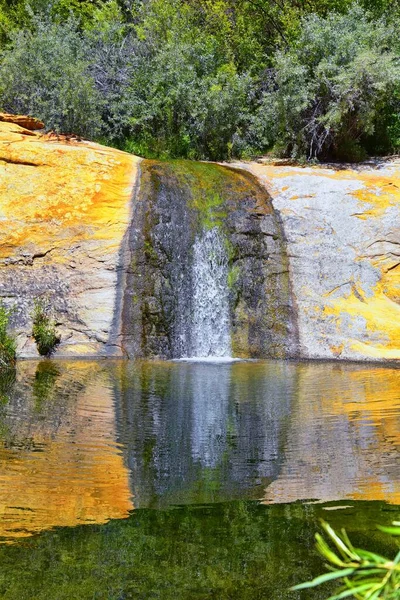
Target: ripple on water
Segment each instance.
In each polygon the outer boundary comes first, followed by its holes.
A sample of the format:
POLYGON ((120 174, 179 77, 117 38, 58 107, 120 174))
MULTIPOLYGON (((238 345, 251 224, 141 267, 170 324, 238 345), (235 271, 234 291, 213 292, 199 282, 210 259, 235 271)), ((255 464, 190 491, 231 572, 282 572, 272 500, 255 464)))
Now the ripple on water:
POLYGON ((73 526, 84 523, 104 523, 112 519, 127 517, 133 508, 163 508, 178 504, 203 504, 234 500, 256 499, 267 504, 301 501, 339 502, 346 507, 348 500, 381 500, 400 505, 399 447, 400 443, 400 370, 395 368, 331 363, 302 363, 278 361, 231 361, 209 357, 207 361, 152 362, 102 361, 34 363, 24 362, 18 365, 16 382, 5 390, 0 408, 0 535, 4 540, 19 539, 56 526, 73 526))

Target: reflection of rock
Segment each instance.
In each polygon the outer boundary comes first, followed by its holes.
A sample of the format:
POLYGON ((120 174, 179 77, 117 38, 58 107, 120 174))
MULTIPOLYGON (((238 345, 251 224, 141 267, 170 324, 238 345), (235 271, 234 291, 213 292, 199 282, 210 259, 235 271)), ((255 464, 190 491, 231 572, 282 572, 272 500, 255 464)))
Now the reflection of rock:
POLYGON ((286 446, 283 450, 284 460, 279 477, 266 490, 265 498, 267 502, 286 502, 301 499, 341 500, 346 498, 368 500, 383 500, 396 504, 400 504, 400 471, 398 460, 400 445, 400 426, 398 417, 400 409, 400 371, 395 369, 368 369, 359 366, 300 364, 298 368, 298 380, 297 399, 293 404, 286 446))
POLYGON ((259 497, 265 484, 277 476, 280 466, 280 447, 284 433, 284 424, 289 414, 295 374, 295 366, 282 363, 254 364, 149 363, 123 364, 121 398, 118 404, 118 423, 119 439, 126 447, 127 463, 131 473, 132 488, 135 498, 135 506, 144 507, 170 503, 209 502, 240 497, 259 497))
POLYGON ((239 164, 257 176, 271 194, 275 210, 280 214, 287 241, 293 290, 297 305, 301 356, 312 358, 372 359, 400 359, 400 162, 380 163, 376 167, 364 165, 356 169, 280 167, 253 163, 239 164))
POLYGON ((55 370, 48 372, 41 363, 35 371, 35 363, 22 363, 18 366, 16 382, 8 404, 2 407, 0 415, 0 537, 13 538, 26 536, 41 530, 56 526, 69 526, 86 523, 102 523, 112 518, 124 518, 132 507, 127 474, 116 441, 113 401, 110 389, 109 376, 100 363, 75 363, 71 364, 51 363, 55 370), (41 390, 46 392, 43 398, 38 387, 38 374, 48 374, 45 384, 41 378, 41 390))
POLYGON ((30 315, 34 298, 47 293, 54 309, 62 342, 57 351, 57 355, 121 354, 118 337, 118 320, 119 300, 117 289, 121 281, 121 245, 130 220, 130 202, 139 159, 119 151, 87 142, 60 140, 25 129, 12 122, 6 122, 0 118, 0 282, 1 294, 11 304, 16 304, 15 324, 17 329, 20 356, 37 356, 37 350, 31 336, 32 323, 30 315))

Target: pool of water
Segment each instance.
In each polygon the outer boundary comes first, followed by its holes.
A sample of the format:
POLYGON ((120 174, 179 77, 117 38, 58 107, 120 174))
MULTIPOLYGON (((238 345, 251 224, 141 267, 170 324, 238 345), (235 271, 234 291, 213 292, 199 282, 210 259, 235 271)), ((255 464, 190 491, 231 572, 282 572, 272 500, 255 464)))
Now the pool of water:
POLYGON ((356 542, 391 555, 396 545, 376 530, 376 523, 387 524, 400 516, 400 368, 354 364, 263 361, 222 363, 93 361, 19 362, 16 376, 0 379, 0 597, 6 599, 170 599, 324 599, 331 589, 292 593, 288 587, 320 573, 324 566, 314 550, 314 535, 322 517, 337 527, 345 526, 356 542))

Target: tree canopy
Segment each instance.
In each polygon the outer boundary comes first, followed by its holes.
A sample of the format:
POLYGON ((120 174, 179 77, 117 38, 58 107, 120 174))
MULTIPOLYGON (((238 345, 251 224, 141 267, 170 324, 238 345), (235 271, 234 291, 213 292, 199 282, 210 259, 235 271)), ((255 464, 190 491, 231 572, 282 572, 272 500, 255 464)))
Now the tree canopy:
POLYGON ((393 153, 400 149, 400 57, 397 31, 400 24, 400 3, 387 0, 367 0, 357 3, 344 0, 136 0, 0 0, 0 110, 31 114, 45 121, 47 127, 58 132, 77 134, 150 157, 183 157, 214 160, 259 155, 267 152, 299 159, 336 159, 357 160, 369 154, 393 153))

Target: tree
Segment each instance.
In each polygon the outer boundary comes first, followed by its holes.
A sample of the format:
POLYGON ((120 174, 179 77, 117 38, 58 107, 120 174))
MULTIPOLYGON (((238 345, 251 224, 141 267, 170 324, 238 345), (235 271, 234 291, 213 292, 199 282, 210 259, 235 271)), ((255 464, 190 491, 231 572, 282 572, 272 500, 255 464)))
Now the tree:
MULTIPOLYGON (((266 88, 255 125, 264 131, 265 139, 277 143, 283 154, 295 157, 322 158, 334 155, 340 158, 358 158, 364 140, 374 134, 382 114, 392 102, 400 83, 400 66, 395 31, 383 18, 372 21, 370 15, 356 4, 345 15, 330 13, 325 19, 312 13, 302 21, 302 30, 296 42, 288 49, 278 51, 275 56, 274 71, 265 84, 266 88)), ((399 105, 391 107, 395 112, 399 112, 399 105)))
POLYGON ((23 114, 31 114, 43 120, 48 128, 64 133, 73 133, 93 138, 100 130, 99 113, 101 98, 89 73, 90 55, 74 21, 70 20, 62 25, 46 20, 35 19, 34 31, 22 30, 12 36, 12 44, 4 54, 0 69, 0 101, 3 110, 23 114))

